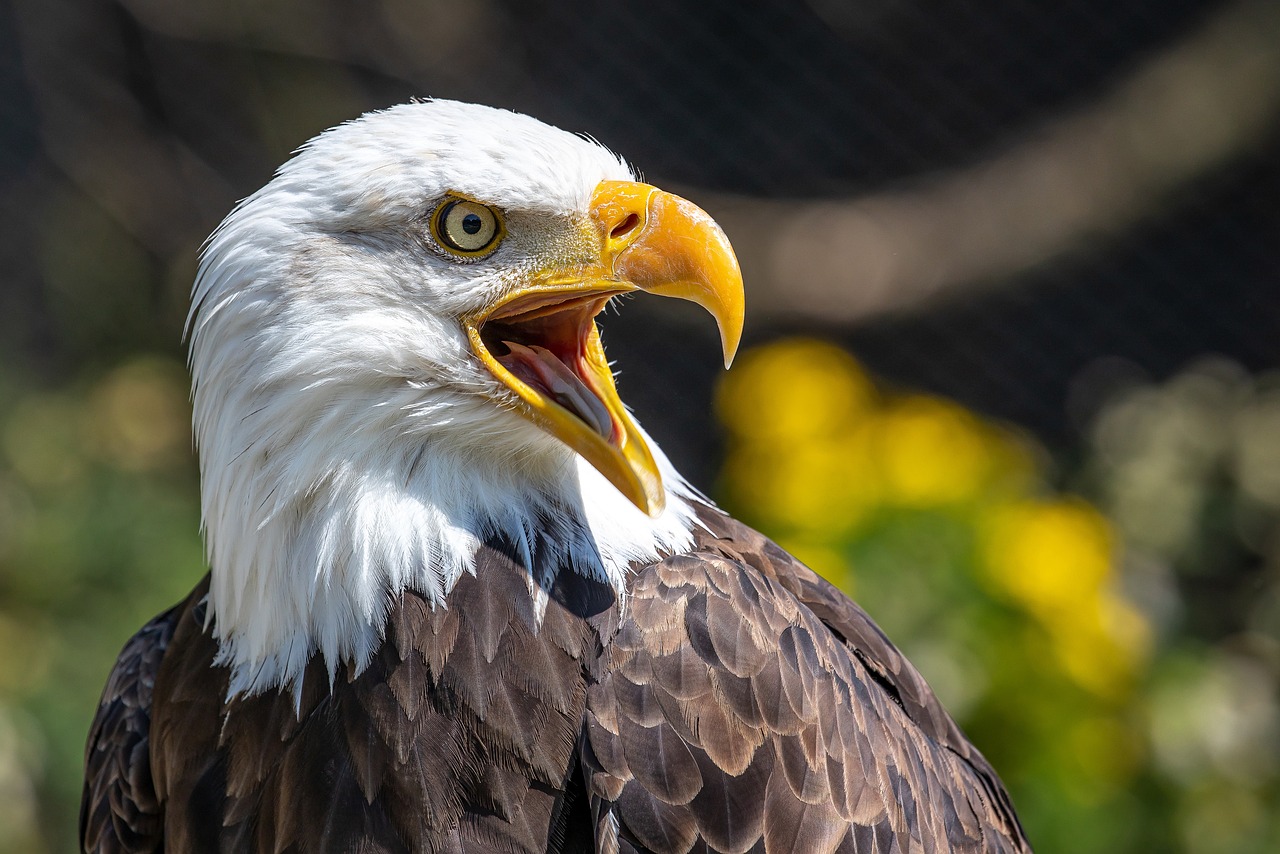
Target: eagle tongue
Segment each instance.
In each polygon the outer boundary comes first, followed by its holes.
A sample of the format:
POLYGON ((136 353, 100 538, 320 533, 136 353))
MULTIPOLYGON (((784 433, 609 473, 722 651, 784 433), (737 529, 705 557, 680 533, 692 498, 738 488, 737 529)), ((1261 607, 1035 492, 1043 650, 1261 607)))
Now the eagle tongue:
POLYGON ((538 345, 524 345, 510 341, 502 341, 510 352, 505 356, 498 357, 499 361, 518 378, 541 391, 558 404, 581 418, 588 426, 607 439, 611 438, 613 431, 612 417, 603 403, 568 366, 549 350, 538 345))

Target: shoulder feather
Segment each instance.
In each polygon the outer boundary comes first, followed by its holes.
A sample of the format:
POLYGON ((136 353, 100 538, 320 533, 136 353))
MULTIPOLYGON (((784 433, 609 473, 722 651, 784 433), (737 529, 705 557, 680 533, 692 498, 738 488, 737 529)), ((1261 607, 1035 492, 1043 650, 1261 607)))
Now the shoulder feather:
POLYGON ((82 850, 94 854, 130 854, 161 850, 164 818, 150 770, 151 707, 155 678, 172 636, 178 608, 174 608, 151 620, 126 643, 107 682, 90 731, 85 755, 85 777, 80 816, 80 838, 82 850))
POLYGON ((695 552, 636 569, 625 616, 601 681, 590 689, 583 761, 592 792, 618 824, 617 839, 640 850, 794 851, 930 851, 1017 852, 1029 850, 1000 781, 942 708, 922 678, 859 607, 760 535, 707 507, 695 552))

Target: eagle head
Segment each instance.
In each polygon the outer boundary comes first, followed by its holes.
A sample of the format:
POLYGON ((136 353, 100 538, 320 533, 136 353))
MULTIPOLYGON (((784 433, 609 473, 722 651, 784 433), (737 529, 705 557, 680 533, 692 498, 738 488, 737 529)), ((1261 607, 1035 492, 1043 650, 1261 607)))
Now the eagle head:
POLYGON ((743 321, 742 277, 726 237, 708 215, 687 201, 638 181, 624 162, 600 145, 516 113, 438 99, 402 105, 335 127, 306 144, 265 187, 240 203, 209 240, 196 279, 189 325, 196 439, 201 461, 203 521, 211 569, 210 616, 236 692, 296 683, 305 663, 318 649, 333 670, 342 659, 361 667, 380 637, 389 597, 407 587, 439 601, 488 537, 501 533, 524 554, 536 600, 557 565, 604 578, 620 590, 627 562, 686 546, 691 522, 686 486, 621 403, 594 319, 613 298, 638 291, 689 299, 705 307, 718 322, 727 366, 737 346, 743 321))

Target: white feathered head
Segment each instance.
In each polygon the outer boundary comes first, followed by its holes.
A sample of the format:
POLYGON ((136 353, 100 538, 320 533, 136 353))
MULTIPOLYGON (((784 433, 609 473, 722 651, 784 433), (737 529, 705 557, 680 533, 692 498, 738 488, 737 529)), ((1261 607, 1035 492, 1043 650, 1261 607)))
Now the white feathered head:
POLYGON ((403 105, 333 128, 310 142, 262 189, 241 203, 212 236, 201 260, 189 323, 204 524, 212 569, 211 604, 224 661, 235 666, 234 691, 290 682, 317 648, 331 662, 365 659, 381 632, 387 595, 408 585, 436 600, 444 595, 489 532, 531 542, 534 527, 552 528, 565 565, 619 581, 626 562, 686 543, 690 523, 681 481, 619 401, 594 318, 612 297, 638 290, 695 300, 716 316, 728 363, 742 329, 742 282, 724 232, 694 204, 639 182, 620 158, 593 142, 512 112, 440 100, 403 105))

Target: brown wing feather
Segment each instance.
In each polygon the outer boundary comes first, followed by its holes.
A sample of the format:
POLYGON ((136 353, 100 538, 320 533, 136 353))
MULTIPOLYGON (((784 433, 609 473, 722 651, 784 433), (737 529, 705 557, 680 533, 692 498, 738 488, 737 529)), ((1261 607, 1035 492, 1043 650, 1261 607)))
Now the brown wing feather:
POLYGON ((311 661, 298 707, 292 694, 274 691, 226 702, 227 672, 213 664, 216 647, 193 597, 179 612, 170 649, 156 681, 152 750, 159 796, 166 805, 166 848, 188 852, 239 850, 265 852, 534 852, 590 850, 592 825, 577 763, 588 679, 616 622, 616 603, 608 587, 568 572, 559 574, 543 617, 534 613, 523 567, 499 543, 479 551, 475 575, 464 575, 443 606, 432 609, 419 595, 406 591, 390 602, 385 642, 358 676, 340 666, 333 686, 320 660, 311 661))
POLYGON ((82 850, 94 854, 130 854, 159 851, 162 837, 163 813, 150 772, 150 711, 155 677, 171 638, 176 617, 176 608, 156 617, 126 643, 106 684, 88 739, 85 762, 85 778, 79 828, 82 850))
POLYGON ((973 769, 1000 829, 1029 849, 1008 793, 985 757, 968 741, 914 666, 905 658, 860 606, 766 537, 713 508, 701 506, 700 517, 707 529, 700 537, 700 546, 716 548, 722 553, 771 575, 841 639, 877 682, 899 702, 910 719, 923 730, 930 739, 954 753, 973 769))
POLYGON ((981 755, 966 741, 916 672, 859 608, 759 535, 707 508, 695 553, 636 570, 624 622, 608 586, 561 571, 541 621, 530 606, 525 567, 499 542, 480 551, 476 575, 463 577, 442 608, 407 592, 390 601, 386 640, 360 675, 341 667, 332 686, 321 661, 311 662, 299 698, 277 692, 226 702, 227 672, 212 665, 217 648, 205 624, 204 583, 179 607, 150 623, 126 646, 105 693, 89 742, 81 836, 87 851, 437 852, 848 851, 1022 851, 1026 846, 1003 788, 981 755))
POLYGON ((1029 850, 1002 785, 981 755, 968 743, 916 671, 856 605, 760 535, 706 507, 696 552, 636 570, 624 619, 608 655, 609 668, 589 691, 583 762, 596 803, 597 833, 607 838, 612 821, 620 847, 664 852, 713 851, 1017 852, 1029 850))

